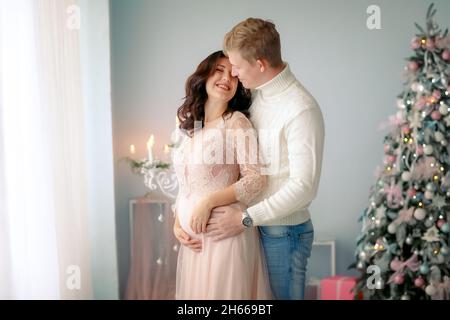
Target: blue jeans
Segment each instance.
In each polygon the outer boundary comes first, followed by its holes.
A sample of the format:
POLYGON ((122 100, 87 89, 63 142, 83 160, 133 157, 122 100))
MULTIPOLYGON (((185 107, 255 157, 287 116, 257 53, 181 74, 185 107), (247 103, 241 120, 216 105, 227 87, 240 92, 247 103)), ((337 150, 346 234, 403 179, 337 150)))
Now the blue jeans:
POLYGON ((314 228, 310 219, 304 223, 298 225, 288 226, 263 226, 259 227, 260 235, 266 258, 271 288, 275 299, 282 300, 299 300, 304 299, 305 285, 305 278, 308 259, 311 253, 314 236, 314 228))

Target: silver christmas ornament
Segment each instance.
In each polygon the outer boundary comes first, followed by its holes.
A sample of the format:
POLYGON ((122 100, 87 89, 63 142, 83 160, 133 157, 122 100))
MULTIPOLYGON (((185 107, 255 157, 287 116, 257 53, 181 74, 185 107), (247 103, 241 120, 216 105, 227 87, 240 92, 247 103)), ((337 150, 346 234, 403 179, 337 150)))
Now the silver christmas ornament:
POLYGON ((413 242, 413 238, 410 236, 408 236, 405 241, 407 243, 405 244, 411 245, 413 242))
POLYGON ((441 106, 440 104, 439 111, 442 115, 447 115, 448 113, 448 106, 446 104, 442 104, 441 106))
POLYGON ((432 154, 434 150, 432 145, 426 145, 424 149, 424 153, 427 155, 431 155, 432 154))
POLYGON ((385 283, 384 279, 380 277, 381 278, 378 278, 375 282, 375 288, 379 290, 384 289, 385 285, 385 283))
POLYGON ((425 288, 425 290, 426 294, 432 296, 436 294, 436 290, 437 291, 435 286, 431 284, 429 285, 425 288))
POLYGON ((392 234, 395 234, 397 229, 396 225, 392 223, 390 224, 389 224, 388 228, 388 232, 392 234))
POLYGON ((418 220, 422 220, 426 217, 426 213, 425 209, 421 208, 417 208, 414 212, 414 217, 418 220))
POLYGON ((408 171, 404 171, 401 176, 402 180, 407 182, 408 181, 409 181, 411 177, 411 173, 408 171))
POLYGON ((434 192, 430 191, 427 190, 424 195, 426 199, 430 200, 433 199, 434 195, 434 192))
POLYGON ((365 251, 361 251, 358 256, 361 261, 365 261, 367 257, 367 253, 365 251))
POLYGON ((444 136, 442 132, 438 131, 436 133, 435 131, 434 137, 437 142, 441 142, 444 138, 444 136))

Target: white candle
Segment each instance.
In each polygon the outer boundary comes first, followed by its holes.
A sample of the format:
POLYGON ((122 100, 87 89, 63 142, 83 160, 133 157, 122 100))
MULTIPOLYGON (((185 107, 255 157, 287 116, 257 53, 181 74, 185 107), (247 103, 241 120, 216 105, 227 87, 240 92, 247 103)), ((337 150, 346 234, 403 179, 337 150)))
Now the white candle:
POLYGON ((147 142, 148 155, 148 159, 151 164, 153 161, 153 155, 152 150, 154 143, 154 135, 152 134, 147 142))
POLYGON ((130 145, 130 153, 134 155, 135 153, 135 147, 132 143, 132 145, 130 145))
POLYGON ((172 141, 174 144, 178 144, 180 136, 179 134, 180 134, 179 128, 180 122, 178 118, 178 116, 176 116, 176 127, 174 132, 172 136, 172 141))
POLYGON ((170 162, 171 159, 170 154, 170 149, 168 144, 167 143, 164 147, 163 154, 164 152, 164 160, 168 162, 170 162))

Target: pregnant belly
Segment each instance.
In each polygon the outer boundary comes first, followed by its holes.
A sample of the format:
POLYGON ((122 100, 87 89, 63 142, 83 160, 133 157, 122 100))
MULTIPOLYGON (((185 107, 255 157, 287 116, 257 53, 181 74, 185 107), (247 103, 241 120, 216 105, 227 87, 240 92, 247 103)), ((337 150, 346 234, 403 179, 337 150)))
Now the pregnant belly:
MULTIPOLYGON (((199 239, 202 237, 202 234, 195 234, 190 226, 191 218, 193 214, 193 210, 197 202, 201 198, 201 194, 197 196, 190 196, 189 198, 181 197, 178 199, 177 214, 180 224, 184 231, 188 233, 191 237, 199 239)), ((240 203, 236 202, 229 205, 230 206, 240 208, 241 210, 245 207, 240 203)), ((212 212, 212 216, 213 215, 222 213, 216 212, 217 213, 212 212)), ((217 210, 220 210, 220 207, 217 207, 217 210)))
POLYGON ((178 200, 177 210, 177 214, 180 224, 184 231, 188 233, 192 237, 197 238, 201 238, 201 234, 195 234, 190 226, 191 219, 193 212, 195 206, 200 197, 192 196, 188 198, 184 197, 180 197, 178 200))

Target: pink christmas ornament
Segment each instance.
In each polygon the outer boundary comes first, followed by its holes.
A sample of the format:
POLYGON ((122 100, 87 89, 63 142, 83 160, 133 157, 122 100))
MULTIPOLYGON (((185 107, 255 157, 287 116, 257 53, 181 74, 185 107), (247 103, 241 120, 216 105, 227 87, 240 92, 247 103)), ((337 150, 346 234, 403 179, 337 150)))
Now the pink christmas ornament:
POLYGON ((408 126, 404 126, 402 129, 402 130, 404 134, 408 134, 412 131, 411 130, 408 126))
POLYGON ((430 50, 433 50, 435 47, 435 41, 434 43, 433 39, 428 38, 426 41, 426 48, 430 50))
POLYGON ((384 164, 387 165, 393 165, 391 164, 395 163, 396 157, 391 155, 387 155, 386 157, 385 155, 384 164))
POLYGON ((442 219, 439 219, 437 222, 438 229, 439 228, 443 227, 441 226, 443 225, 447 222, 446 221, 442 219))
POLYGON ((446 49, 445 49, 442 54, 442 59, 446 60, 450 60, 450 50, 446 49))
POLYGON ((417 192, 414 188, 410 188, 409 190, 408 188, 408 197, 411 198, 415 195, 417 194, 417 192))
POLYGON ((440 120, 442 116, 442 114, 437 110, 433 111, 431 114, 431 118, 434 120, 440 120))
POLYGON ((387 153, 390 149, 390 145, 386 145, 388 144, 384 145, 384 152, 387 153))
POLYGON ((434 90, 433 93, 433 97, 439 100, 441 97, 441 92, 438 90, 434 90))
POLYGON ((421 288, 425 285, 425 282, 423 278, 421 277, 419 277, 415 279, 414 282, 415 286, 421 288))
POLYGON ((409 61, 408 68, 412 71, 417 71, 419 68, 419 64, 417 62, 413 61, 411 61, 410 63, 409 61))
POLYGON ((419 39, 416 37, 414 37, 411 41, 411 47, 415 50, 420 48, 421 46, 421 44, 420 39, 419 39))

